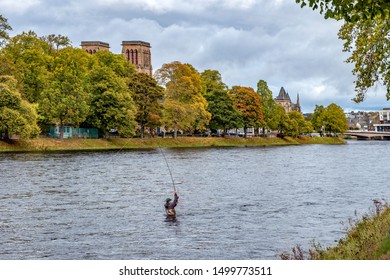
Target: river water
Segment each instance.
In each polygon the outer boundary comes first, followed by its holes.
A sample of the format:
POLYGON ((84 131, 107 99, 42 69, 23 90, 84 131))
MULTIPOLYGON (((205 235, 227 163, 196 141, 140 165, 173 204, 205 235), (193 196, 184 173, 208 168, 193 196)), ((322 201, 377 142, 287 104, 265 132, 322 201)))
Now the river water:
POLYGON ((279 259, 279 254, 299 243, 306 250, 312 241, 318 242, 324 247, 335 245, 337 240, 343 237, 349 218, 358 218, 371 211, 373 199, 389 199, 388 160, 390 156, 390 141, 351 141, 344 145, 310 145, 277 147, 233 148, 163 149, 171 170, 180 199, 177 208, 177 222, 165 222, 163 203, 167 197, 172 197, 173 186, 161 149, 150 150, 110 152, 0 154, 0 259, 231 259, 279 259))

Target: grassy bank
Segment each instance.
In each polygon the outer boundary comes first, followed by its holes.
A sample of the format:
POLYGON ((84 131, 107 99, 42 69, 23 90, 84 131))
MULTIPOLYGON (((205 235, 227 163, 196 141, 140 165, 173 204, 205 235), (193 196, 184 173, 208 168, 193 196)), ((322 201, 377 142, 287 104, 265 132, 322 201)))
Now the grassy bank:
POLYGON ((339 240, 337 245, 323 250, 319 244, 313 244, 306 257, 300 245, 295 246, 290 253, 285 253, 281 254, 281 259, 286 259, 301 260, 305 259, 326 260, 390 260, 390 209, 389 204, 374 200, 375 209, 356 221, 351 220, 345 237, 339 240))
POLYGON ((41 138, 30 140, 24 140, 0 141, 0 152, 39 152, 62 151, 106 150, 144 149, 163 147, 173 148, 196 147, 215 147, 266 146, 289 145, 312 144, 342 144, 345 142, 341 138, 327 137, 301 137, 296 139, 287 137, 283 139, 277 138, 266 138, 258 137, 248 138, 232 137, 228 138, 216 137, 180 137, 178 138, 144 138, 146 139, 134 138, 90 139, 63 139, 63 140, 47 138, 41 138))

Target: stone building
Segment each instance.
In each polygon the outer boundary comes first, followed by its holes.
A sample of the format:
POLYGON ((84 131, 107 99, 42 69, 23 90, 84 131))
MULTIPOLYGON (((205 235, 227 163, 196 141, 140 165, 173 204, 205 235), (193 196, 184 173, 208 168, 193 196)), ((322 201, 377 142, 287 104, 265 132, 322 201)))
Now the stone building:
POLYGON ((87 51, 87 52, 91 54, 95 53, 100 50, 109 51, 109 44, 104 42, 98 41, 82 41, 81 44, 82 49, 87 51))
MULTIPOLYGON (((122 54, 126 60, 134 65, 136 70, 140 73, 144 73, 152 76, 151 49, 150 43, 145 42, 141 41, 122 41, 122 54)), ((109 44, 104 42, 98 41, 82 41, 81 44, 82 49, 86 50, 88 53, 92 54, 102 50, 109 51, 109 44)))
POLYGON ((151 56, 150 47, 151 49, 150 43, 145 42, 141 41, 122 41, 122 53, 126 60, 134 65, 138 72, 147 74, 152 76, 152 71, 151 56))
POLYGON ((279 93, 279 94, 274 100, 284 108, 286 112, 287 113, 291 111, 297 111, 301 113, 301 109, 300 105, 299 94, 297 96, 297 103, 292 103, 292 102, 289 95, 282 86, 279 93))

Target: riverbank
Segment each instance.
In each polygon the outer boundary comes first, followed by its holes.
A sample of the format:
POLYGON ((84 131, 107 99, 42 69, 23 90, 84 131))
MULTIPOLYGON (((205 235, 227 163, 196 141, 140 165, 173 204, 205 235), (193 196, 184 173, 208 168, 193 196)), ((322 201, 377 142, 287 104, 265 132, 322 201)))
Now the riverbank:
POLYGON ((81 151, 104 150, 118 150, 141 149, 157 148, 161 147, 174 148, 201 147, 217 147, 274 146, 289 145, 312 144, 342 144, 346 143, 343 139, 334 137, 305 137, 293 138, 287 137, 283 139, 274 137, 269 138, 257 137, 248 138, 234 137, 181 137, 177 138, 121 138, 99 139, 63 139, 41 138, 29 140, 22 140, 0 141, 0 152, 44 152, 67 151, 81 151))
POLYGON ((280 258, 287 260, 301 260, 305 259, 324 260, 390 260, 390 206, 385 202, 374 200, 374 209, 368 214, 357 220, 350 219, 348 229, 345 237, 339 240, 337 246, 322 249, 320 244, 313 244, 306 257, 300 245, 295 246, 290 253, 281 253, 280 258))

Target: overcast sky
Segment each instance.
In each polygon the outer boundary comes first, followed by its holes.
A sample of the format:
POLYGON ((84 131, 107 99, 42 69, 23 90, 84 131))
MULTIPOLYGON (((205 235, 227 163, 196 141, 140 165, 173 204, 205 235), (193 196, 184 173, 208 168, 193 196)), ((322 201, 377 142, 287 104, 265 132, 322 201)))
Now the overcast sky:
POLYGON ((369 91, 366 101, 361 104, 356 104, 350 100, 355 96, 351 65, 344 62, 349 55, 342 52, 343 42, 336 36, 342 23, 331 20, 325 20, 322 16, 308 8, 301 9, 295 0, 130 0, 0 0, 0 14, 7 18, 13 29, 12 36, 31 30, 35 31, 38 35, 60 34, 69 37, 75 47, 80 47, 81 41, 102 41, 110 44, 112 53, 121 53, 121 42, 128 40, 139 40, 149 42, 152 47, 152 62, 154 71, 160 68, 163 64, 178 61, 191 64, 200 72, 207 69, 218 70, 221 74, 224 82, 230 87, 235 85, 248 86, 256 89, 258 80, 265 80, 276 98, 282 85, 295 103, 299 93, 302 110, 307 113, 313 111, 316 105, 328 105, 334 102, 348 112, 352 110, 379 110, 390 105, 385 96, 385 91, 380 85, 369 91))

